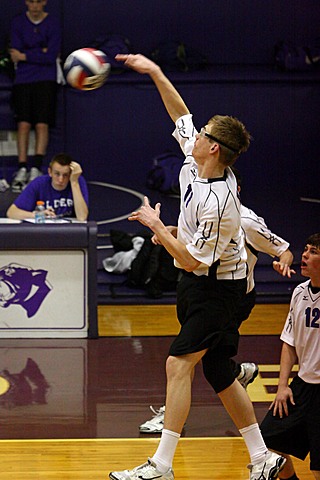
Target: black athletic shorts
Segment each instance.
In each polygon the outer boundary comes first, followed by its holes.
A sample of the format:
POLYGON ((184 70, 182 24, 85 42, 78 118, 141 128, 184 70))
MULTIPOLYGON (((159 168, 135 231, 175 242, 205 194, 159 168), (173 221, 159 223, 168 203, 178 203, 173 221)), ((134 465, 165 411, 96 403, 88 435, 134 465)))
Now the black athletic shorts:
POLYGON ((54 127, 55 122, 56 110, 57 86, 56 82, 52 81, 43 81, 39 82, 24 84, 18 84, 13 86, 12 97, 12 105, 17 122, 25 121, 34 126, 38 123, 44 123, 54 127))
POLYGON ((239 336, 235 314, 240 301, 244 297, 246 289, 246 279, 238 280, 218 280, 213 276, 197 276, 192 273, 185 272, 177 285, 177 315, 181 326, 181 330, 170 347, 169 354, 175 356, 196 352, 208 348, 213 349, 219 346, 230 357, 236 355, 238 346, 239 336))
POLYGON ((273 416, 272 409, 268 412, 261 425, 261 432, 268 448, 297 457, 303 461, 310 451, 310 466, 311 470, 320 471, 320 384, 312 384, 304 382, 298 375, 291 381, 290 388, 292 389, 295 405, 288 404, 289 415, 282 418, 273 416))
POLYGON ((238 325, 238 329, 241 326, 242 322, 249 318, 250 315, 252 310, 255 305, 256 299, 256 291, 254 287, 250 292, 245 295, 244 297, 240 302, 240 304, 236 312, 236 320, 238 325))

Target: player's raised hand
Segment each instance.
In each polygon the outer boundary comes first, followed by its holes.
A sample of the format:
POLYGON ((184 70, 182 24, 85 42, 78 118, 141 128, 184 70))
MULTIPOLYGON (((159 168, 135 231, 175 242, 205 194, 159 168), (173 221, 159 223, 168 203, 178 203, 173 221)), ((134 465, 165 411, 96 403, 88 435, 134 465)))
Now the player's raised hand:
POLYGON ((133 212, 127 219, 131 221, 137 220, 144 225, 148 227, 152 230, 157 222, 159 221, 160 215, 160 210, 161 204, 157 203, 154 208, 151 207, 147 196, 145 196, 141 208, 138 210, 133 212))
POLYGON ((144 56, 140 54, 117 54, 114 58, 118 61, 122 61, 127 66, 141 74, 150 74, 154 70, 160 68, 153 61, 144 56))

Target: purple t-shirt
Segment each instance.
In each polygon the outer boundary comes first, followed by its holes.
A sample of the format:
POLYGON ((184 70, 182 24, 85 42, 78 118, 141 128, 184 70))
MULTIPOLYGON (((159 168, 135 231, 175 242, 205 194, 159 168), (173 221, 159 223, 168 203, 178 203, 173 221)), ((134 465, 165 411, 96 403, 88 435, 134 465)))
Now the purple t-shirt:
POLYGON ((32 83, 42 81, 56 81, 57 77, 57 71, 56 60, 60 53, 61 45, 61 31, 59 23, 57 19, 49 14, 39 23, 34 23, 27 17, 26 12, 14 18, 12 22, 11 31, 11 47, 17 49, 26 54, 27 60, 18 62, 14 80, 15 84, 32 83), (42 52, 43 48, 47 49, 46 53, 42 52))
MULTIPOLYGON (((29 184, 26 187, 20 194, 14 202, 15 206, 21 209, 29 211, 34 211, 36 206, 36 202, 41 200, 45 202, 45 208, 51 207, 55 210, 56 215, 75 218, 76 217, 74 207, 73 197, 70 183, 70 181, 65 189, 61 191, 55 190, 52 186, 52 180, 48 174, 36 178, 29 184)), ((80 188, 84 199, 88 206, 88 191, 86 181, 81 175, 79 181, 80 188)))

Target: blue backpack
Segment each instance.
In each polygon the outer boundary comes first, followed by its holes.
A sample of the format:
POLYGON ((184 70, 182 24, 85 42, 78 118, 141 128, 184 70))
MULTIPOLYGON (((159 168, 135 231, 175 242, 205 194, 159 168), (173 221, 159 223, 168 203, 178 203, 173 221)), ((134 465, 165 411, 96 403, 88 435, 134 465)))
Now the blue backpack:
POLYGON ((152 60, 160 66, 164 71, 181 72, 189 72, 204 69, 208 64, 207 58, 197 50, 181 41, 172 40, 168 40, 160 43, 151 53, 152 60))
POLYGON ((316 66, 320 66, 320 38, 314 41, 314 42, 304 46, 300 45, 296 45, 290 42, 282 41, 276 44, 274 50, 275 65, 281 70, 286 71, 308 71, 313 70, 316 66))
POLYGON ((121 63, 115 60, 115 56, 119 53, 127 54, 132 53, 131 44, 128 38, 120 34, 106 34, 108 35, 98 37, 88 46, 100 50, 105 53, 111 66, 111 73, 120 73, 128 68, 121 63))
POLYGON ((180 194, 179 177, 180 170, 184 162, 184 158, 182 155, 169 151, 154 157, 153 162, 153 166, 147 174, 146 184, 148 188, 164 193, 180 194))

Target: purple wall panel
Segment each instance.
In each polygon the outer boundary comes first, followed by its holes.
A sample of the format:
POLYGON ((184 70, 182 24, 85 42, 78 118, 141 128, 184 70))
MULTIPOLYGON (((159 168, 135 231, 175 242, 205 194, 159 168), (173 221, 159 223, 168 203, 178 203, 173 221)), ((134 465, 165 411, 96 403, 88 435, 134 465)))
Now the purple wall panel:
MULTIPOLYGON (((196 5, 190 0, 163 0, 159 2, 123 0, 48 0, 48 11, 60 16, 63 26, 63 58, 73 50, 87 45, 97 37, 111 32, 124 34, 130 39, 134 50, 147 54, 161 41, 167 38, 179 38, 208 56, 212 64, 239 65, 229 72, 223 69, 205 73, 175 76, 174 81, 195 116, 196 127, 200 128, 213 113, 231 114, 239 117, 246 123, 254 138, 251 148, 237 164, 244 176, 243 201, 265 217, 271 228, 293 242, 297 241, 299 249, 306 235, 318 229, 319 204, 302 203, 299 197, 319 198, 318 177, 318 139, 320 128, 319 70, 312 78, 307 74, 289 76, 277 74, 272 67, 272 55, 274 43, 285 38, 301 44, 319 36, 320 4, 319 0, 271 0, 267 2, 256 0, 199 1, 196 5), (262 70, 250 70, 249 64, 263 64, 262 70)), ((104 87, 94 92, 79 92, 65 87, 60 99, 57 127, 52 134, 48 157, 58 150, 66 150, 82 163, 87 180, 98 180, 144 190, 145 177, 154 156, 168 149, 178 149, 171 135, 172 125, 155 90, 146 77, 131 77, 126 74, 111 77, 104 87)), ((23 1, 1 0, 2 17, 7 19, 0 32, 0 48, 8 32, 9 20, 25 7, 23 1)))
POLYGON ((214 1, 200 0, 196 4, 190 0, 163 0, 156 2, 141 0, 132 1, 104 0, 87 1, 67 0, 64 4, 64 17, 65 31, 64 54, 70 53, 74 49, 84 46, 98 36, 112 32, 125 34, 131 40, 134 51, 148 54, 159 42, 168 38, 179 39, 196 48, 206 55, 212 63, 221 64, 232 63, 259 64, 272 63, 273 46, 278 41, 285 38, 300 42, 319 35, 318 25, 320 17, 320 4, 314 0, 272 0, 267 2, 259 0, 236 0, 214 1))
MULTIPOLYGON (((63 25, 63 58, 75 49, 86 46, 98 36, 110 33, 120 33, 125 35, 131 40, 134 51, 149 53, 159 42, 169 38, 182 40, 205 53, 213 64, 272 64, 272 53, 274 44, 283 38, 302 43, 319 36, 320 3, 316 0, 271 0, 267 2, 259 0, 226 0, 222 2, 217 0, 199 0, 196 5, 192 0, 161 0, 161 2, 152 2, 145 0, 74 0, 48 0, 47 10, 60 17, 63 25)), ((24 9, 24 1, 1 0, 1 17, 7 19, 0 32, 0 49, 8 35, 11 18, 24 9)))

